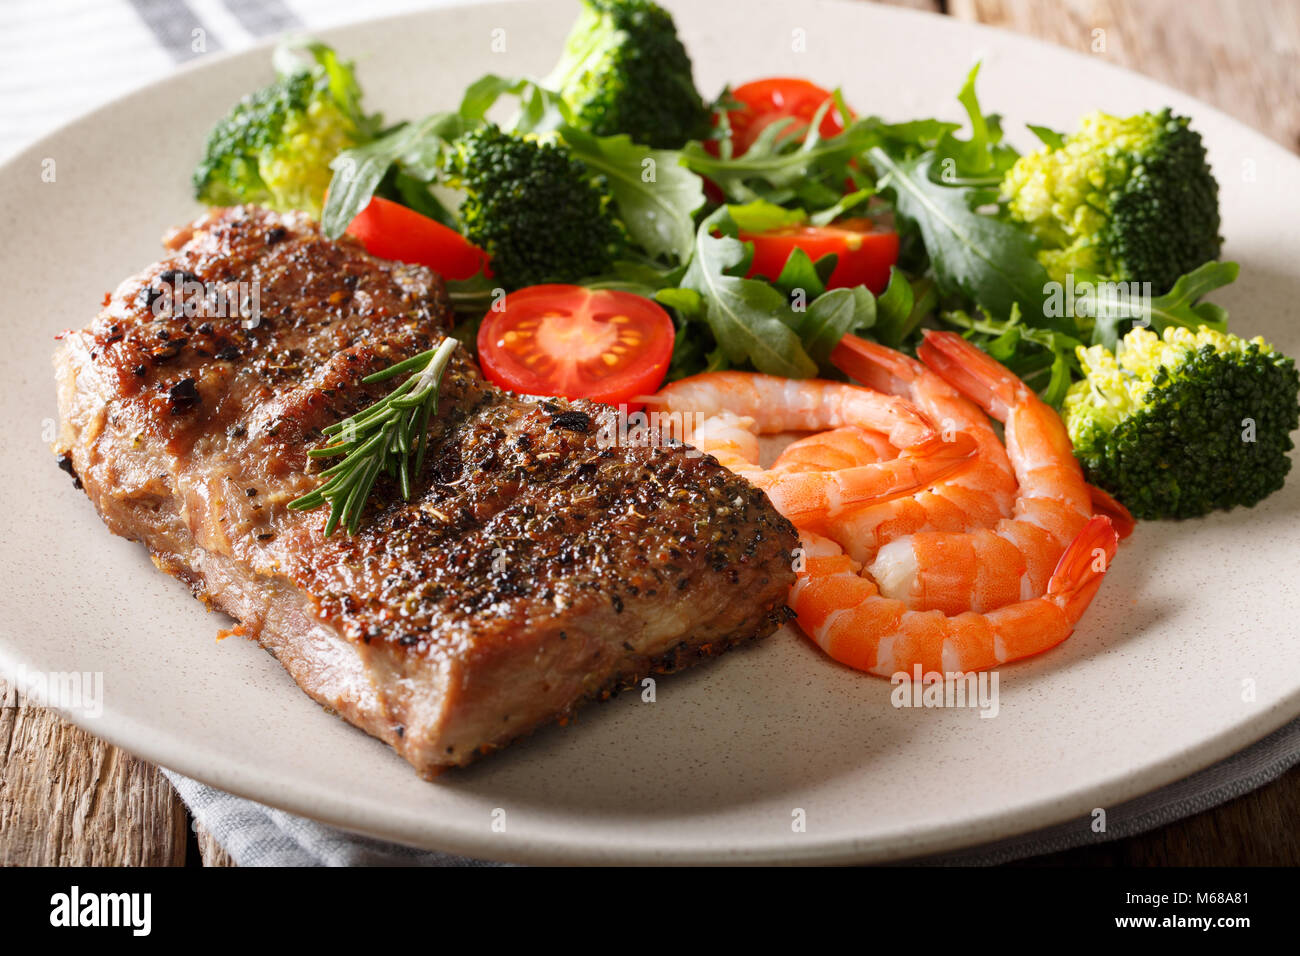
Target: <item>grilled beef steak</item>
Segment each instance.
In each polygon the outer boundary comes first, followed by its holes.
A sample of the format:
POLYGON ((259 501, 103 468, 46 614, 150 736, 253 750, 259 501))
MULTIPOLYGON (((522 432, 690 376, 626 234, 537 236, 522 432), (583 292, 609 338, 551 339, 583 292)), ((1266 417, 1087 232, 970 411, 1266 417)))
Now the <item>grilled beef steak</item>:
POLYGON ((365 385, 362 377, 438 344, 451 321, 440 281, 426 269, 374 259, 352 240, 328 241, 306 217, 239 208, 215 211, 169 238, 170 256, 121 284, 89 329, 64 335, 56 357, 61 430, 56 449, 113 532, 145 543, 160 568, 185 580, 199 598, 227 612, 279 659, 306 693, 392 746, 425 776, 464 763, 647 674, 673 670, 774 630, 784 619, 796 533, 759 492, 709 458, 680 447, 614 447, 600 436, 617 414, 606 405, 515 397, 487 383, 461 349, 444 377, 439 414, 431 424, 429 455, 408 503, 381 478, 357 534, 323 537, 327 508, 301 513, 286 505, 319 484, 305 452, 323 444, 321 429, 381 398, 396 382, 365 385))

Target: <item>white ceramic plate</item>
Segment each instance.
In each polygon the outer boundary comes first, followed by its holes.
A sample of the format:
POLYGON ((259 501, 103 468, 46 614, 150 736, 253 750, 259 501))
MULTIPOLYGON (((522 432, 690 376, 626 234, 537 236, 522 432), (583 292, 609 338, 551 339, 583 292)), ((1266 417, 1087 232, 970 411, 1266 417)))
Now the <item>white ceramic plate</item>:
MULTIPOLYGON (((84 325, 121 278, 158 257, 160 233, 196 213, 187 180, 209 126, 238 96, 271 78, 266 49, 210 60, 117 101, 59 131, 0 167, 0 259, 4 272, 0 508, 0 669, 104 673, 103 714, 72 719, 136 754, 235 793, 372 835, 484 857, 526 861, 871 861, 942 851, 1052 824, 1154 789, 1229 755, 1300 713, 1300 609, 1294 576, 1300 479, 1259 507, 1185 524, 1144 524, 1123 547, 1098 599, 1076 634, 1057 650, 1000 672, 1000 714, 983 720, 977 710, 900 710, 890 706, 890 685, 836 666, 792 630, 659 684, 656 703, 632 695, 586 710, 574 726, 546 730, 469 769, 426 784, 384 746, 311 703, 272 659, 247 640, 214 640, 225 619, 207 614, 182 584, 155 571, 140 546, 111 536, 47 451, 55 398, 49 360, 57 330, 84 325), (56 182, 41 180, 46 158, 55 160, 56 182), (806 813, 806 832, 791 827, 796 809, 806 813)), ((1226 255, 1243 263, 1241 281, 1222 295, 1238 331, 1264 334, 1289 353, 1300 353, 1300 161, 1267 139, 1192 99, 1092 58, 952 20, 859 3, 716 2, 673 5, 706 95, 730 81, 788 73, 842 87, 859 112, 961 117, 954 96, 974 56, 983 56, 982 101, 1006 114, 1010 130, 1029 120, 1064 129, 1090 107, 1126 113, 1168 104, 1195 117, 1222 183, 1226 255)), ((327 31, 321 36, 358 61, 368 104, 392 117, 415 116, 455 103, 464 84, 485 72, 540 74, 550 66, 574 13, 574 4, 548 2, 446 9, 327 31), (490 52, 495 29, 505 29, 506 53, 490 52)))

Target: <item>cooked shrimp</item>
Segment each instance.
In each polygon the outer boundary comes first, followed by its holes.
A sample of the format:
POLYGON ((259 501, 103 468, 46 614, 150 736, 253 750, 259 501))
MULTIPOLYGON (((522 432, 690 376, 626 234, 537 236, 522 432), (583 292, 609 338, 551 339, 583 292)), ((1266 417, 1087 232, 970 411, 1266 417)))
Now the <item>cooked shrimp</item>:
POLYGON ((722 412, 755 419, 761 434, 797 431, 818 431, 852 425, 883 432, 894 447, 903 450, 938 434, 932 422, 911 402, 861 387, 820 379, 791 379, 750 372, 723 371, 702 373, 667 385, 651 400, 654 405, 668 412, 696 413, 707 419, 722 412))
MULTIPOLYGON (((894 350, 848 335, 843 338, 831 358, 840 368, 872 389, 908 398, 941 428, 943 438, 959 432, 974 440, 979 451, 971 466, 914 495, 855 509, 831 522, 809 522, 807 528, 839 542, 855 560, 869 563, 883 544, 920 531, 957 532, 986 527, 1011 514, 1017 484, 1007 453, 984 412, 924 365, 894 350)), ((774 470, 817 470, 838 461, 843 468, 856 457, 858 463, 890 456, 880 444, 881 435, 839 431, 811 437, 791 446, 774 464, 774 470)))
POLYGON ((974 442, 962 435, 945 442, 924 414, 909 402, 856 386, 820 380, 792 380, 752 373, 716 371, 675 382, 656 395, 653 404, 668 413, 701 414, 707 417, 694 431, 691 443, 766 492, 776 509, 795 522, 838 515, 855 506, 911 494, 968 465, 977 450, 974 442), (891 460, 816 472, 771 472, 759 466, 757 435, 797 430, 816 431, 854 425, 880 432, 901 452, 891 460))
POLYGON ((757 436, 764 431, 752 417, 735 415, 724 411, 704 420, 695 428, 691 443, 700 450, 712 455, 725 467, 742 476, 766 493, 776 509, 798 524, 814 519, 832 519, 861 504, 913 494, 927 485, 965 466, 974 453, 974 444, 928 439, 886 462, 812 472, 785 472, 765 470, 758 464, 759 450, 757 436))
MULTIPOLYGON (((1042 595, 1061 554, 1094 512, 1094 491, 1085 483, 1061 418, 1013 374, 983 352, 955 334, 928 332, 919 352, 924 362, 993 416, 1004 422, 1007 452, 1018 486, 1013 516, 966 531, 924 530, 885 543, 868 563, 868 570, 885 596, 905 601, 910 608, 955 614, 967 610, 981 612, 1042 595)), ((1102 508, 1122 523, 1123 506, 1102 508)))
POLYGON ((854 668, 887 677, 920 666, 923 672, 959 673, 980 670, 1042 652, 1066 639, 1090 603, 1117 548, 1118 537, 1108 517, 1099 515, 1088 520, 1058 561, 1042 596, 1014 603, 982 614, 969 611, 950 616, 936 610, 911 610, 904 602, 882 596, 874 582, 860 574, 860 566, 830 539, 804 534, 805 564, 788 599, 802 630, 835 660, 854 668))
POLYGON ((794 441, 784 449, 774 462, 770 470, 780 472, 822 471, 878 462, 896 457, 898 452, 882 433, 855 426, 844 427, 816 433, 794 441))

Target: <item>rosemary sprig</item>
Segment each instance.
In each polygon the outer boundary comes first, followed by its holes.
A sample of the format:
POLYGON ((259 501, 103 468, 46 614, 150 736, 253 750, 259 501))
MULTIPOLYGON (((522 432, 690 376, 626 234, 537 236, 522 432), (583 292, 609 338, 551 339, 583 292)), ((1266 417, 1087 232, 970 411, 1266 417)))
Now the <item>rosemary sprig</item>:
POLYGON ((403 498, 409 501, 412 475, 419 475, 427 448, 429 419, 436 413, 442 376, 459 341, 449 336, 436 347, 362 379, 366 384, 384 381, 405 373, 414 373, 382 400, 355 414, 322 430, 335 443, 307 452, 312 459, 344 455, 343 459, 319 474, 329 479, 322 486, 288 504, 294 510, 309 510, 328 503, 331 509, 324 533, 328 538, 341 523, 350 534, 356 533, 367 500, 380 471, 398 480, 403 498))

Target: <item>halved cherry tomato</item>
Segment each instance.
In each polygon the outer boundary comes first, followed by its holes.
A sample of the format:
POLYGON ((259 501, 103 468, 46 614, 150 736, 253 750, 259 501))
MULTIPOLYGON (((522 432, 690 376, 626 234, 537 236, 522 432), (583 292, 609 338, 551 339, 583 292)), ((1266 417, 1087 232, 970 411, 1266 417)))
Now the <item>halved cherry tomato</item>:
POLYGON ((888 284, 890 267, 898 261, 899 239, 897 232, 880 227, 868 218, 843 220, 830 226, 818 227, 805 225, 785 227, 760 233, 739 232, 739 238, 754 243, 754 255, 748 276, 760 275, 773 280, 778 277, 795 248, 802 248, 814 262, 828 254, 834 253, 839 257, 826 285, 830 288, 864 285, 875 294, 882 293, 888 284))
POLYGON ((472 278, 488 265, 488 257, 485 251, 471 243, 456 231, 401 204, 374 196, 366 209, 356 216, 346 231, 360 240, 368 252, 378 257, 427 266, 447 279, 460 280, 472 278))
POLYGON ((488 380, 517 393, 582 398, 613 404, 632 403, 655 392, 668 370, 675 336, 674 324, 665 310, 651 300, 628 292, 587 289, 579 286, 552 284, 527 287, 506 295, 499 309, 490 309, 479 327, 477 342, 480 364, 488 380))
MULTIPOLYGON (((831 92, 804 79, 778 77, 758 80, 743 84, 732 90, 730 96, 741 103, 743 107, 727 112, 732 134, 733 156, 740 156, 750 148, 765 128, 778 120, 789 117, 797 121, 790 125, 800 129, 810 123, 821 106, 832 96, 831 92)), ((838 110, 831 106, 824 115, 818 127, 822 137, 831 137, 843 132, 844 126, 838 110)), ((717 143, 711 140, 705 145, 716 155, 717 143)), ((788 133, 803 137, 796 128, 788 133)))

